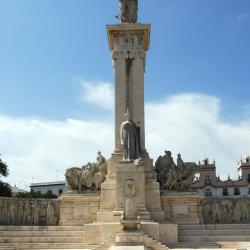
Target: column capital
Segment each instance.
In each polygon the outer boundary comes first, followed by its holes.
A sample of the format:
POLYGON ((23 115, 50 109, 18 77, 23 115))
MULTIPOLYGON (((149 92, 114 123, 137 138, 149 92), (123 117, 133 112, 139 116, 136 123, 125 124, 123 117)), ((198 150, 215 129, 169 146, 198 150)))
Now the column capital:
POLYGON ((140 59, 145 60, 146 56, 146 51, 144 50, 139 50, 137 51, 130 51, 128 54, 130 59, 140 59))
POLYGON ((112 52, 112 58, 113 60, 122 59, 128 59, 128 53, 127 51, 123 51, 115 50, 113 51, 112 52))

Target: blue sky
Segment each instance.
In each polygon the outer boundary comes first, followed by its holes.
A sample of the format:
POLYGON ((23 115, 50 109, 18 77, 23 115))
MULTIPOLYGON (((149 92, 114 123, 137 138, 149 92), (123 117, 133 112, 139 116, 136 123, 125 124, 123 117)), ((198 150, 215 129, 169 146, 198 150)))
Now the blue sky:
MULTIPOLYGON (((117 22, 114 17, 117 13, 118 5, 118 0, 52 0, 0 0, 0 114, 3 118, 15 120, 32 120, 64 123, 69 118, 79 121, 104 121, 111 124, 113 115, 112 108, 102 108, 99 103, 87 96, 89 88, 101 86, 100 93, 104 90, 108 99, 112 93, 113 79, 113 73, 110 54, 107 41, 106 24, 112 24, 117 22)), ((216 106, 214 113, 218 122, 232 126, 239 126, 248 123, 250 114, 249 85, 250 85, 250 2, 246 0, 156 0, 139 0, 139 22, 152 23, 151 47, 147 57, 147 67, 145 79, 145 91, 146 103, 156 105, 166 101, 176 100, 184 94, 205 96, 203 100, 211 101, 216 106), (170 99, 174 95, 177 99, 170 99)), ((14 142, 16 147, 21 148, 23 142, 16 139, 22 136, 21 132, 17 135, 12 135, 12 145, 8 136, 0 135, 2 142, 0 149, 14 169, 25 159, 13 160, 20 153, 16 148, 11 154, 5 145, 12 147, 14 142)), ((204 155, 215 157, 221 153, 204 149, 204 155)), ((112 147, 112 141, 107 148, 101 146, 108 155, 112 147)), ((250 152, 249 144, 245 143, 243 153, 250 152)), ((73 161, 73 157, 62 162, 65 166, 73 161)), ((177 110, 176 116, 182 116, 185 110, 177 110)), ((204 116, 199 112, 200 118, 209 120, 214 118, 204 116)), ((235 163, 241 156, 238 151, 234 158, 235 163)), ((203 157, 200 152, 194 160, 203 157)), ((178 151, 178 146, 169 145, 174 148, 178 151)), ((235 168, 231 160, 231 169, 235 168)), ((240 131, 236 136, 243 136, 240 131)))

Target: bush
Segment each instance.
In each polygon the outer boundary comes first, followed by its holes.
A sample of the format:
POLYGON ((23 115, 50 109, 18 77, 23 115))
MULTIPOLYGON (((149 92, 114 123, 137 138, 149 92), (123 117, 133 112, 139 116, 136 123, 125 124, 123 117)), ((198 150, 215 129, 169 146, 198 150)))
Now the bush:
POLYGON ((5 182, 0 181, 0 196, 5 197, 11 197, 11 188, 9 184, 7 183, 3 183, 5 182))

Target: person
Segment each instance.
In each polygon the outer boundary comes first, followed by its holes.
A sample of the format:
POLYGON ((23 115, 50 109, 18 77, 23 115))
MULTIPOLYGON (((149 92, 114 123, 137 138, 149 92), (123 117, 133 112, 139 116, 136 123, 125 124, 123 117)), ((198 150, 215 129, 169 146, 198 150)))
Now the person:
POLYGON ((126 121, 122 123, 121 128, 120 135, 121 139, 121 143, 123 146, 124 156, 124 160, 135 160, 140 159, 140 150, 139 131, 139 127, 133 122, 131 114, 128 111, 125 115, 126 117, 126 121))

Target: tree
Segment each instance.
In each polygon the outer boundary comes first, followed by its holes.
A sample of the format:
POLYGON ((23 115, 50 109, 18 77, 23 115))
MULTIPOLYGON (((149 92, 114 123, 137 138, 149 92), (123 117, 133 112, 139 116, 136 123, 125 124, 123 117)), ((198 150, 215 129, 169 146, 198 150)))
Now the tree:
MULTIPOLYGON (((11 196, 11 188, 9 184, 7 183, 5 183, 0 180, 0 196, 9 197, 11 196)), ((0 159, 0 177, 2 176, 7 177, 9 173, 7 164, 2 161, 2 159, 0 159)))
POLYGON ((2 162, 1 158, 0 161, 0 176, 3 175, 1 176, 7 177, 9 173, 8 171, 8 167, 6 163, 2 162))

